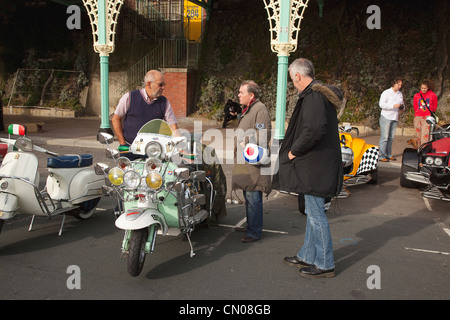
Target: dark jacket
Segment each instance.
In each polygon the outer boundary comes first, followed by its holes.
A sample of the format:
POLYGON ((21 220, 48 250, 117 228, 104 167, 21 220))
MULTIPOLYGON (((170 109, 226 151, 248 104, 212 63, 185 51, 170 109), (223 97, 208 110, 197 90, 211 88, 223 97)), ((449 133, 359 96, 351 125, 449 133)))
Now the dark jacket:
POLYGON ((342 93, 337 87, 325 85, 315 79, 301 94, 294 110, 283 141, 280 147, 278 162, 278 169, 273 178, 272 188, 281 191, 306 194, 323 197, 331 197, 339 194, 342 187, 343 176, 342 169, 342 160, 338 130, 337 110, 342 106, 342 93), (292 161, 287 157, 290 150, 295 157, 292 161))

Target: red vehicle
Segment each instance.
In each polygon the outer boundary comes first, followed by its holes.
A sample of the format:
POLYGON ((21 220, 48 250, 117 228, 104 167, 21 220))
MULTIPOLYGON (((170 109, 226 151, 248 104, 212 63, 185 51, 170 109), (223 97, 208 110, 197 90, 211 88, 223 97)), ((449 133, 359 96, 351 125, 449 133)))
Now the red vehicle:
POLYGON ((418 149, 408 148, 404 150, 403 155, 401 171, 400 183, 402 187, 413 188, 421 188, 421 193, 423 197, 447 201, 450 201, 450 123, 443 126, 437 125, 434 117, 431 116, 426 119, 430 126, 430 134, 431 140, 421 145, 418 149))

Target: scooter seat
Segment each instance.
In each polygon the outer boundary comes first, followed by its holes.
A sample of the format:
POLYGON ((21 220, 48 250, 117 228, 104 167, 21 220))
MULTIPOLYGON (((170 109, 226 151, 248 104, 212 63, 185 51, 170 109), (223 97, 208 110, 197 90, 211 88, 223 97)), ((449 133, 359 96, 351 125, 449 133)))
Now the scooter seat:
POLYGON ((89 154, 82 154, 80 155, 63 155, 56 157, 52 157, 47 159, 47 168, 71 168, 86 167, 92 165, 93 161, 93 155, 89 154))

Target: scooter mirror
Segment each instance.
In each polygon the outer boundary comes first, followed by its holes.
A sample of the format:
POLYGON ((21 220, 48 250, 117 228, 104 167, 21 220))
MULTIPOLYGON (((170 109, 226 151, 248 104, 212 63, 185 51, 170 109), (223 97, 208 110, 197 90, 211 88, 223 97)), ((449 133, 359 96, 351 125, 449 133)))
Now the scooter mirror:
POLYGON ((173 189, 178 192, 181 192, 182 190, 182 183, 180 182, 175 182, 173 186, 173 189))
POLYGON ((178 146, 176 147, 183 149, 187 148, 188 144, 187 141, 187 137, 183 136, 179 137, 177 137, 173 139, 174 146, 178 146))
POLYGON ((204 171, 195 171, 191 173, 191 178, 196 181, 203 182, 207 181, 206 180, 206 172, 204 171))
POLYGON ((96 163, 96 165, 94 167, 95 172, 97 175, 101 175, 106 174, 109 172, 109 166, 103 163, 96 163))
POLYGON ((33 144, 31 140, 27 138, 22 138, 24 137, 17 139, 15 143, 14 142, 14 147, 18 149, 19 150, 30 152, 33 150, 33 144))
POLYGON ((430 116, 426 118, 426 122, 429 124, 431 124, 435 125, 436 123, 435 118, 431 116, 430 116))
POLYGON ((110 159, 114 159, 117 160, 120 156, 120 154, 118 150, 110 148, 106 148, 105 150, 105 154, 106 158, 110 159))
POLYGON ((171 181, 166 183, 166 188, 170 190, 172 190, 172 189, 178 192, 181 192, 182 188, 182 183, 178 181, 171 181))
POLYGON ((187 180, 189 177, 189 169, 187 168, 179 168, 175 170, 175 175, 179 181, 180 180, 183 181, 183 180, 187 180))
POLYGON ((114 136, 113 136, 110 134, 104 132, 100 132, 98 138, 100 143, 103 144, 110 144, 114 142, 114 136))
POLYGON ((112 196, 114 193, 114 188, 113 188, 109 186, 103 185, 101 188, 102 194, 106 196, 112 196))

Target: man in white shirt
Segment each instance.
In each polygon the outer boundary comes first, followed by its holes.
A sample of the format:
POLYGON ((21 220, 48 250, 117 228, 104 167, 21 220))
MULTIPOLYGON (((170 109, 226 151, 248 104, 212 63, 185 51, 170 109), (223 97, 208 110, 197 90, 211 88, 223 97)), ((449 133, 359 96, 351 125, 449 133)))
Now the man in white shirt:
POLYGON ((397 159, 392 156, 392 145, 398 123, 399 113, 404 111, 404 105, 403 96, 400 90, 402 86, 402 81, 400 78, 396 78, 392 83, 392 87, 383 91, 380 98, 379 105, 381 109, 380 124, 380 140, 379 144, 380 150, 380 157, 379 161, 388 162, 391 160, 395 161, 397 159))

